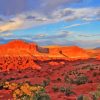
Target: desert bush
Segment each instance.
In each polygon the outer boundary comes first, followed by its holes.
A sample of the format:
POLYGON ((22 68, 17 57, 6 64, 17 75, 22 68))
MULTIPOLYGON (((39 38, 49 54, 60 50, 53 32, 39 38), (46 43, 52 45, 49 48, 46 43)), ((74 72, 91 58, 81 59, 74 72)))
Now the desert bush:
POLYGON ((88 83, 88 77, 84 75, 85 76, 81 76, 77 77, 77 79, 73 82, 78 85, 85 84, 87 81, 88 83))
POLYGON ((60 91, 59 90, 59 88, 57 86, 53 86, 52 88, 54 92, 60 91))
POLYGON ((59 91, 60 89, 60 92, 65 92, 66 89, 64 87, 60 87, 59 91))
POLYGON ((86 96, 81 95, 79 96, 78 96, 77 100, 91 100, 86 96))
POLYGON ((8 75, 6 74, 8 73, 3 73, 4 76, 8 75))
POLYGON ((69 77, 70 76, 66 75, 64 77, 64 82, 67 82, 65 83, 69 82, 69 77))
POLYGON ((81 95, 77 97, 77 100, 83 100, 83 95, 81 95))
POLYGON ((100 86, 99 86, 96 91, 91 93, 93 98, 93 100, 99 100, 100 98, 100 86))
POLYGON ((93 70, 95 69, 92 67, 90 67, 91 72, 93 70))
POLYGON ((20 70, 18 70, 18 73, 22 73, 22 71, 20 70))
POLYGON ((4 89, 15 90, 16 89, 18 85, 15 83, 13 83, 5 82, 3 86, 4 89))
POLYGON ((16 83, 4 82, 3 85, 3 89, 7 89, 12 91, 13 97, 14 100, 50 100, 50 99, 49 95, 46 94, 45 89, 44 87, 37 85, 38 86, 31 85, 27 82, 18 84, 16 83))
POLYGON ((43 80, 42 85, 44 87, 48 86, 50 83, 50 79, 48 78, 45 80, 43 80))
POLYGON ((4 85, 4 83, 2 81, 0 84, 0 90, 2 90, 4 85))
POLYGON ((69 95, 76 94, 70 89, 72 88, 68 87, 65 89, 65 95, 67 96, 71 96, 69 95))
POLYGON ((88 96, 83 96, 83 100, 90 100, 88 96))
POLYGON ((91 80, 89 80, 88 83, 93 83, 93 81, 91 80))
POLYGON ((26 75, 22 78, 28 78, 28 76, 26 75))
POLYGON ((97 91, 92 94, 93 100, 99 100, 100 96, 100 91, 97 90, 97 91))
POLYGON ((0 67, 0 71, 1 70, 4 68, 0 67))
POLYGON ((50 96, 45 93, 43 94, 35 94, 35 96, 31 99, 34 100, 50 100, 50 96))
POLYGON ((95 71, 93 74, 93 77, 96 77, 97 75, 97 73, 95 71))
POLYGON ((92 98, 93 96, 93 100, 97 100, 97 98, 93 93, 92 98))
POLYGON ((64 77, 64 81, 65 83, 69 83, 73 84, 74 82, 74 81, 71 77, 70 79, 68 75, 65 75, 64 77))
MULTIPOLYGON (((16 98, 15 100, 20 99, 21 98, 21 100, 32 100, 32 98, 34 98, 36 95, 39 95, 40 92, 41 94, 44 93, 45 91, 44 91, 44 88, 40 86, 30 86, 28 83, 24 83, 18 88, 15 91, 13 91, 13 97, 16 98), (22 99, 23 97, 24 99, 22 99)), ((33 99, 33 100, 35 100, 35 99, 33 99)), ((36 99, 36 100, 38 100, 36 99)), ((37 96, 38 97, 38 96, 37 96)))
POLYGON ((14 78, 11 78, 7 79, 7 81, 11 81, 16 79, 14 78))
POLYGON ((57 81, 61 82, 62 81, 61 78, 57 78, 57 81))
POLYGON ((22 95, 20 98, 20 100, 32 100, 30 96, 26 95, 22 95))
POLYGON ((64 76, 65 73, 62 73, 61 76, 64 76))

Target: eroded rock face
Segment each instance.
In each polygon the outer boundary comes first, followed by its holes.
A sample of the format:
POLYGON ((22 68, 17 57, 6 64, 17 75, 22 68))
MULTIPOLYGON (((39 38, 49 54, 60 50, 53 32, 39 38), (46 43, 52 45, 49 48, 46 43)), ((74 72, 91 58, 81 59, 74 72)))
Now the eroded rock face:
POLYGON ((49 48, 44 48, 37 46, 36 48, 38 52, 43 53, 49 53, 49 48))
POLYGON ((41 69, 41 67, 33 61, 35 60, 29 57, 19 57, 21 56, 17 57, 11 57, 7 56, 9 57, 0 57, 0 71, 5 71, 14 70, 18 69, 17 70, 25 69, 29 67, 33 69, 41 69))
MULTIPOLYGON (((33 43, 28 43, 24 41, 19 40, 16 40, 12 41, 6 44, 2 45, 0 45, 0 70, 3 71, 7 70, 9 71, 11 69, 24 69, 30 67, 33 69, 41 69, 40 65, 34 61, 37 61, 35 60, 43 61, 55 59, 60 59, 71 60, 86 59, 90 58, 90 53, 88 53, 85 49, 75 46, 69 46, 71 47, 65 46, 66 47, 61 46, 45 47, 39 47, 37 44, 33 43)), ((56 66, 60 64, 61 63, 55 62, 51 62, 50 65, 56 66)), ((98 58, 100 59, 100 55, 98 58)), ((62 63, 63 65, 63 62, 62 63)))
POLYGON ((98 58, 96 59, 99 59, 100 61, 100 55, 96 57, 98 58))
POLYGON ((2 45, 0 45, 0 56, 24 56, 35 55, 39 55, 41 53, 49 53, 49 49, 40 47, 36 44, 34 43, 28 43, 24 41, 18 40, 13 40, 15 41, 11 41, 6 44, 2 45))
POLYGON ((7 71, 15 69, 15 70, 18 69, 20 70, 23 69, 30 67, 33 69, 40 69, 41 67, 33 61, 37 59, 34 54, 38 54, 40 52, 36 50, 38 49, 37 48, 38 46, 34 43, 27 43, 23 41, 19 40, 15 40, 13 41, 12 41, 6 44, 2 45, 0 45, 0 70, 3 71, 7 71))
POLYGON ((89 58, 89 54, 85 51, 87 50, 84 50, 84 49, 77 46, 70 46, 66 47, 68 46, 63 47, 65 46, 59 47, 61 46, 57 47, 59 46, 50 48, 48 46, 50 53, 50 55, 57 56, 62 56, 69 59, 88 59, 89 58))

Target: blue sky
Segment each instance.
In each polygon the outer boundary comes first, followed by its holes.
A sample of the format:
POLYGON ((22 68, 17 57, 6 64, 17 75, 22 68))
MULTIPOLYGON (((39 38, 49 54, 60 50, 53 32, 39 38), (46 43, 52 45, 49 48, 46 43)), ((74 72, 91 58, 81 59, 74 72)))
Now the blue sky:
POLYGON ((0 43, 6 43, 11 40, 16 39, 21 39, 30 42, 35 42, 40 45, 75 45, 86 48, 91 48, 100 47, 100 0, 52 0, 54 1, 48 0, 0 0, 0 43))

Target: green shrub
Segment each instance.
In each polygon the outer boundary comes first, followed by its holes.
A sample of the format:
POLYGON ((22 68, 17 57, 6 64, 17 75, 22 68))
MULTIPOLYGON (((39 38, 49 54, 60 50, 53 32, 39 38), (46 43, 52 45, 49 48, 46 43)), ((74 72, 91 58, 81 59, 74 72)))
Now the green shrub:
POLYGON ((0 90, 2 90, 4 85, 4 83, 2 81, 0 84, 0 90))
POLYGON ((50 100, 50 99, 49 95, 45 94, 43 95, 39 95, 41 96, 37 99, 40 100, 50 100))
POLYGON ((26 75, 22 78, 28 78, 28 76, 26 75))
POLYGON ((27 95, 24 95, 19 98, 21 100, 31 100, 31 97, 27 95))
POLYGON ((81 95, 77 97, 77 100, 83 100, 83 95, 81 95))
POLYGON ((76 94, 70 89, 72 88, 68 87, 65 89, 65 95, 69 96, 73 94, 76 94))
POLYGON ((7 73, 3 73, 4 76, 7 76, 7 73))
POLYGON ((83 96, 83 100, 90 100, 88 96, 83 96))
POLYGON ((57 78, 57 81, 61 82, 62 81, 61 78, 57 78))
POLYGON ((91 93, 93 98, 93 100, 99 100, 100 96, 100 87, 99 85, 96 91, 91 93))
POLYGON ((69 82, 69 77, 70 76, 66 75, 64 77, 64 82, 67 82, 65 83, 69 82))
POLYGON ((66 89, 63 87, 61 87, 60 90, 60 92, 65 92, 66 89))
POLYGON ((44 87, 48 86, 50 82, 49 80, 43 80, 42 85, 44 87))
POLYGON ((33 98, 32 100, 51 100, 49 95, 48 95, 44 93, 45 94, 36 94, 33 98))
POLYGON ((93 93, 92 98, 93 96, 93 100, 97 100, 97 98, 93 93))
POLYGON ((97 90, 97 91, 92 94, 93 98, 93 100, 98 100, 100 97, 100 91, 97 90))
POLYGON ((97 75, 97 73, 95 71, 93 74, 93 77, 96 77, 97 75))
POLYGON ((60 91, 59 90, 59 88, 57 86, 53 86, 52 88, 54 92, 60 91))
POLYGON ((77 79, 73 82, 76 83, 78 85, 84 84, 88 82, 88 77, 86 76, 81 76, 77 77, 77 79))
POLYGON ((16 79, 14 78, 10 78, 5 81, 11 81, 16 79))

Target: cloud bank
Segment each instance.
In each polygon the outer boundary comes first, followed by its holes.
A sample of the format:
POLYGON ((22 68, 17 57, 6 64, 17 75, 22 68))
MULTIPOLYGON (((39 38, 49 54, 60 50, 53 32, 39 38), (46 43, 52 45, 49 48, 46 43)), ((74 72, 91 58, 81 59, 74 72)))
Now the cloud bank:
MULTIPOLYGON (((100 11, 100 8, 65 8, 63 9, 59 9, 53 12, 48 15, 43 14, 36 12, 30 12, 19 14, 14 17, 9 18, 9 20, 5 21, 7 20, 3 21, 4 22, 0 24, 0 32, 9 31, 21 29, 25 29, 38 26, 47 24, 56 23, 63 21, 67 22, 66 23, 70 21, 80 20, 85 22, 84 23, 85 25, 88 21, 89 22, 96 20, 99 20, 100 19, 100 15, 99 17, 98 15, 100 11)), ((76 26, 80 26, 80 24, 77 24, 67 27, 68 28, 76 26)), ((82 22, 81 26, 83 24, 82 22)))

